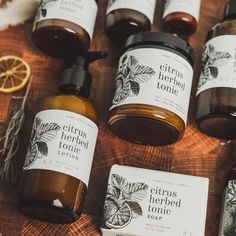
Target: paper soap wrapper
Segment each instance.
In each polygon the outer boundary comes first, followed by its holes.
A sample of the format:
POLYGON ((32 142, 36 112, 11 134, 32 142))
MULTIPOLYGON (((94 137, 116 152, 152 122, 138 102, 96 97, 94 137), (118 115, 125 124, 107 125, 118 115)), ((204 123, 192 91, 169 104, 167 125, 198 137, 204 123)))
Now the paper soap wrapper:
POLYGON ((209 180, 206 178, 145 169, 118 165, 114 165, 111 169, 108 184, 106 197, 104 205, 103 223, 101 229, 104 236, 152 236, 156 235, 161 236, 204 236, 207 206, 209 180))

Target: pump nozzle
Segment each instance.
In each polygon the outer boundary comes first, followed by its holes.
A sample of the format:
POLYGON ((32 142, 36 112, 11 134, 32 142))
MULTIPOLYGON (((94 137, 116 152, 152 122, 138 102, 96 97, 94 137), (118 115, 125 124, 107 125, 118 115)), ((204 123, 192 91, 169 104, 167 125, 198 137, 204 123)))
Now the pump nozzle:
POLYGON ((105 52, 99 51, 97 52, 88 52, 82 55, 77 57, 74 63, 75 67, 76 65, 78 66, 82 66, 86 69, 88 69, 89 64, 99 59, 105 58, 107 55, 107 53, 105 52))
POLYGON ((89 52, 85 53, 82 55, 78 56, 76 60, 74 62, 71 67, 65 70, 62 76, 62 79, 60 84, 59 89, 62 92, 69 89, 75 89, 79 91, 81 95, 81 96, 88 97, 90 92, 91 82, 92 84, 92 78, 89 72, 88 68, 90 64, 96 60, 104 58, 107 56, 107 53, 98 51, 100 52, 89 52))

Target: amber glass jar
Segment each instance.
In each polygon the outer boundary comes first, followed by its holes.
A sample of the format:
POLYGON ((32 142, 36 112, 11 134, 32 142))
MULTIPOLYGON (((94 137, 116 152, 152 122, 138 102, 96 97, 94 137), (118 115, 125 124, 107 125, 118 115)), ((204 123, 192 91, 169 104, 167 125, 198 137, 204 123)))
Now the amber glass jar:
POLYGON ((193 68, 192 70, 193 60, 193 50, 187 42, 170 34, 159 32, 147 32, 137 34, 129 37, 124 48, 122 56, 120 60, 116 81, 116 90, 110 112, 109 124, 112 131, 120 137, 129 141, 140 144, 159 145, 165 145, 173 143, 179 140, 183 135, 185 130, 192 82, 193 68))
POLYGON ((33 42, 42 50, 46 53, 52 56, 60 58, 70 58, 75 57, 79 53, 87 51, 90 45, 93 33, 97 12, 97 1, 93 0, 70 1, 49 1, 45 0, 41 2, 41 3, 36 16, 34 25, 33 29, 32 38, 33 42))
POLYGON ((201 0, 166 0, 165 7, 163 15, 163 29, 164 31, 172 34, 182 38, 186 40, 196 31, 198 23, 200 10, 201 0))
MULTIPOLYGON (((88 98, 91 84, 91 77, 87 70, 86 59, 81 58, 70 68, 65 70, 59 89, 60 94, 46 98, 41 104, 38 112, 35 117, 33 128, 25 163, 23 169, 23 174, 20 187, 19 206, 20 211, 32 218, 53 223, 61 223, 65 224, 74 222, 78 219, 82 211, 87 189, 93 157, 98 130, 98 117, 94 107, 88 98)), ((90 54, 89 58, 90 62, 96 58, 104 57, 104 54, 90 54)))
POLYGON ((208 34, 202 57, 201 72, 197 92, 197 97, 196 112, 195 116, 197 125, 202 132, 210 136, 222 139, 236 139, 236 133, 236 75, 235 65, 236 35, 236 1, 230 1, 226 3, 223 21, 212 28, 208 34))
POLYGON ((149 31, 153 22, 154 14, 155 10, 156 0, 147 0, 143 1, 137 0, 109 0, 108 3, 106 19, 106 32, 110 39, 119 44, 123 44, 128 37, 133 34, 144 31, 149 31))

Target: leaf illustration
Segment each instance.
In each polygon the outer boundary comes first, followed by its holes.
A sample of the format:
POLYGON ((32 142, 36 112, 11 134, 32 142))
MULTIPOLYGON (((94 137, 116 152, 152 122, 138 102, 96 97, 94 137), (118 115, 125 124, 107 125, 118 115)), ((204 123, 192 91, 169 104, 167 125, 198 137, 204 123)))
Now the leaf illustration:
POLYGON ((213 54, 215 51, 215 47, 213 45, 209 44, 207 48, 206 46, 206 51, 208 52, 206 52, 210 57, 212 53, 213 54))
POLYGON ((233 205, 236 206, 236 181, 230 181, 228 187, 227 203, 227 206, 232 207, 233 205))
POLYGON ((58 124, 54 123, 46 123, 41 126, 40 135, 40 141, 45 142, 51 141, 52 140, 56 137, 57 133, 60 129, 61 128, 58 124))
POLYGON ((45 9, 41 9, 42 16, 45 17, 46 17, 47 13, 47 10, 45 9))
POLYGON ((231 57, 232 59, 232 56, 227 52, 216 51, 216 48, 212 45, 210 44, 204 48, 203 56, 202 57, 201 70, 201 74, 198 86, 198 89, 200 89, 208 80, 217 79, 217 78, 219 74, 219 67, 225 66, 231 57))
POLYGON ((111 184, 112 186, 117 188, 123 191, 126 191, 127 190, 129 186, 128 185, 128 181, 127 183, 126 179, 121 176, 117 174, 112 174, 111 179, 111 184))
POLYGON ((130 56, 128 62, 127 63, 127 67, 131 69, 129 70, 134 70, 138 65, 138 61, 134 56, 130 56))
POLYGON ((132 211, 133 215, 133 218, 137 218, 143 215, 142 209, 140 205, 139 204, 139 203, 131 201, 126 201, 126 202, 129 206, 132 211))
POLYGON ((155 75, 155 71, 150 67, 142 66, 138 66, 134 74, 134 77, 131 79, 139 83, 142 83, 146 82, 151 79, 152 76, 155 75))
POLYGON ((126 200, 132 201, 139 202, 143 200, 146 196, 148 188, 148 185, 144 183, 139 182, 137 183, 130 183, 129 186, 129 199, 126 200))
POLYGON ((130 81, 131 91, 134 93, 132 94, 138 95, 140 91, 140 86, 138 82, 134 81, 130 81))
POLYGON ((30 145, 27 153, 25 162, 23 168, 23 169, 27 169, 37 160, 38 154, 39 153, 38 148, 36 144, 32 145, 30 145))
POLYGON ((218 76, 218 68, 216 67, 210 66, 209 68, 211 76, 214 78, 217 78, 218 76))
POLYGON ((121 60, 116 80, 116 88, 115 95, 113 101, 113 105, 119 104, 120 103, 130 96, 138 95, 140 91, 140 83, 142 83, 146 82, 151 79, 151 78, 156 72, 150 67, 139 65, 139 63, 138 59, 134 56, 129 56, 125 55, 121 60))
POLYGON ((217 67, 221 66, 220 67, 225 65, 226 63, 227 65, 228 60, 232 58, 232 56, 227 52, 217 52, 214 54, 213 61, 214 59, 213 64, 215 67, 219 66, 217 67))
POLYGON ((34 129, 36 129, 40 128, 40 127, 42 124, 42 120, 38 117, 36 117, 34 125, 34 129))
POLYGON ((122 81, 118 79, 116 83, 116 89, 113 101, 113 104, 118 104, 125 100, 130 94, 131 90, 131 87, 129 82, 124 85, 122 85, 122 81))
POLYGON ((224 236, 228 236, 235 235, 235 209, 233 208, 228 208, 224 214, 224 236))
POLYGON ((125 64, 128 57, 126 54, 122 59, 121 61, 123 65, 124 64, 125 64))
POLYGON ((38 151, 43 155, 47 156, 48 154, 48 147, 46 143, 44 142, 36 142, 36 144, 38 147, 38 151))

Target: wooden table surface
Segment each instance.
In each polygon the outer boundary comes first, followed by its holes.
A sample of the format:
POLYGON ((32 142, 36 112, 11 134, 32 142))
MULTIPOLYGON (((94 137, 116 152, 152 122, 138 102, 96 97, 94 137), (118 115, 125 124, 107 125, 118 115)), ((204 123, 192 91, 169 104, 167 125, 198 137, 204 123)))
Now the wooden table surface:
MULTIPOLYGON (((120 56, 120 50, 108 40, 104 32, 104 24, 106 0, 99 0, 99 11, 91 50, 103 50, 109 53, 109 58, 94 63, 91 67, 91 71, 94 77, 91 96, 99 113, 100 119, 100 130, 93 164, 88 193, 83 215, 79 221, 71 225, 53 225, 26 219, 16 210, 17 186, 0 185, 0 235, 7 236, 30 235, 34 236, 47 235, 55 235, 59 236, 70 235, 89 235, 93 236, 100 235, 99 226, 107 179, 111 165, 116 163, 134 166, 168 171, 192 175, 208 177, 210 181, 206 227, 206 236, 217 236, 222 193, 224 188, 226 177, 236 161, 236 142, 226 142, 207 137, 198 131, 194 122, 195 94, 199 73, 201 54, 207 32, 212 26, 220 21, 226 0, 203 0, 198 30, 190 41, 197 54, 195 66, 195 72, 192 92, 188 126, 183 139, 176 144, 164 147, 155 147, 135 145, 119 139, 110 132, 107 125, 108 111, 112 99, 114 87, 114 81, 118 60, 120 56)), ((27 142, 30 133, 33 117, 41 100, 47 96, 56 93, 58 84, 63 66, 63 62, 49 57, 39 51, 32 43, 31 37, 32 21, 28 23, 0 32, 0 56, 12 54, 23 57, 32 67, 34 78, 29 96, 29 103, 26 121, 21 133, 21 144, 19 152, 16 157, 20 167, 25 157, 27 142)), ((3 134, 10 118, 12 106, 17 103, 10 95, 0 94, 0 134, 3 134)), ((160 30, 161 15, 162 13, 161 2, 158 2, 153 31, 160 30)))

